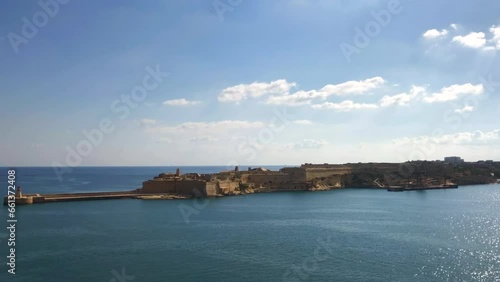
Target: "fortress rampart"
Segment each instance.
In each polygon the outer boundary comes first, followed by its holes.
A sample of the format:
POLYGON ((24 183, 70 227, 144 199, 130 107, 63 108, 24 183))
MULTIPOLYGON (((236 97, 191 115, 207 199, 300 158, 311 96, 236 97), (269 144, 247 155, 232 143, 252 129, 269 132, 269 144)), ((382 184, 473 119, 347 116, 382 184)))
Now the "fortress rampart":
POLYGON ((352 169, 348 167, 340 167, 338 168, 306 168, 305 171, 306 177, 306 181, 310 181, 315 179, 319 179, 332 177, 334 176, 336 177, 346 175, 351 173, 352 169))
POLYGON ((250 191, 287 190, 314 190, 319 188, 323 189, 343 187, 348 179, 347 175, 352 172, 350 167, 342 166, 323 165, 318 167, 309 164, 298 167, 284 168, 279 171, 271 171, 266 169, 260 168, 249 169, 248 171, 240 171, 236 167, 234 171, 225 171, 218 173, 206 175, 193 174, 193 173, 181 175, 179 170, 174 174, 169 174, 163 173, 151 180, 143 182, 143 187, 140 189, 141 193, 174 194, 179 194, 209 197, 219 195, 232 195, 250 191))

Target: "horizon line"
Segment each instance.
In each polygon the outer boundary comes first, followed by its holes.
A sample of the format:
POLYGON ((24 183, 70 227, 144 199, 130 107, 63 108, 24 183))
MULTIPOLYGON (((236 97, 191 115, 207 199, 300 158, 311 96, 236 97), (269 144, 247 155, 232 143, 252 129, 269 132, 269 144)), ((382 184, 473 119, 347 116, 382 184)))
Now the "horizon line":
MULTIPOLYGON (((322 165, 334 165, 357 164, 384 163, 392 163, 394 164, 412 162, 446 162, 443 160, 409 160, 405 161, 399 162, 381 161, 377 162, 372 161, 368 162, 358 162, 336 163, 308 163, 308 162, 300 164, 238 164, 237 166, 243 167, 266 166, 300 166, 305 164, 322 165)), ((237 165, 227 166, 229 165, 215 165, 210 165, 83 165, 71 167, 68 168, 87 167, 233 167, 237 165)), ((55 166, 45 165, 13 165, 9 166, 0 166, 0 168, 50 168, 55 166)), ((464 163, 491 162, 500 162, 496 160, 480 159, 482 160, 470 161, 464 161, 464 163)), ((64 166, 56 166, 59 167, 66 167, 64 166)))

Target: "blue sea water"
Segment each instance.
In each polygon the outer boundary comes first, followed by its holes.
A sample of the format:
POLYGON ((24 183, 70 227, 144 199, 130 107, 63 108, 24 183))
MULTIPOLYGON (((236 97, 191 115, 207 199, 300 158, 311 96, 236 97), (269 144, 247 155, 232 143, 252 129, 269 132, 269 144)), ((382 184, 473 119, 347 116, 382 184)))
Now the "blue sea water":
MULTIPOLYGON (((52 203, 18 207, 16 211, 18 222, 16 228, 16 275, 7 274, 6 258, 8 254, 5 228, 0 229, 0 249, 2 261, 0 281, 88 282, 161 281, 500 281, 500 185, 481 185, 449 190, 393 193, 382 190, 358 189, 345 189, 323 192, 287 192, 207 199, 158 201, 148 200, 118 200, 52 203)), ((50 168, 17 168, 17 181, 25 193, 50 193, 131 190, 140 187, 141 182, 163 172, 174 172, 174 167, 81 167, 65 175, 61 183, 50 168)), ((226 167, 181 167, 182 172, 217 172, 226 167)), ((0 182, 7 190, 7 168, 1 168, 0 182)), ((1 215, 6 226, 7 211, 4 206, 1 215)))

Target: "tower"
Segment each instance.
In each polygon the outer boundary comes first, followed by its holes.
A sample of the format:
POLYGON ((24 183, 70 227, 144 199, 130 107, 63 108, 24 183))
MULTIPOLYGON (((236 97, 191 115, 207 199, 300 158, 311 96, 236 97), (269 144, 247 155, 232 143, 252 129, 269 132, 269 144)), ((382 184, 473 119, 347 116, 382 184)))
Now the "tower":
POLYGON ((176 171, 176 176, 179 177, 180 177, 181 173, 179 168, 177 168, 176 171))
POLYGON ((22 191, 21 186, 18 186, 16 192, 16 198, 22 198, 22 191))

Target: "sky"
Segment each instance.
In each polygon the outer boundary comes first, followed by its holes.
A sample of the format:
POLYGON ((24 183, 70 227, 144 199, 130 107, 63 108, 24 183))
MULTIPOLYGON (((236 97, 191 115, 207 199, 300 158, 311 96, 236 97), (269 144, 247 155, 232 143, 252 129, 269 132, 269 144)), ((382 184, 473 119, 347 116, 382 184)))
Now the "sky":
POLYGON ((468 161, 500 159, 500 63, 500 2, 493 0, 465 1, 358 0, 281 0, 85 1, 52 0, 26 1, 6 0, 0 2, 0 166, 96 166, 119 165, 129 166, 220 165, 294 165, 305 163, 401 162, 411 160, 436 160, 458 155, 468 161))

